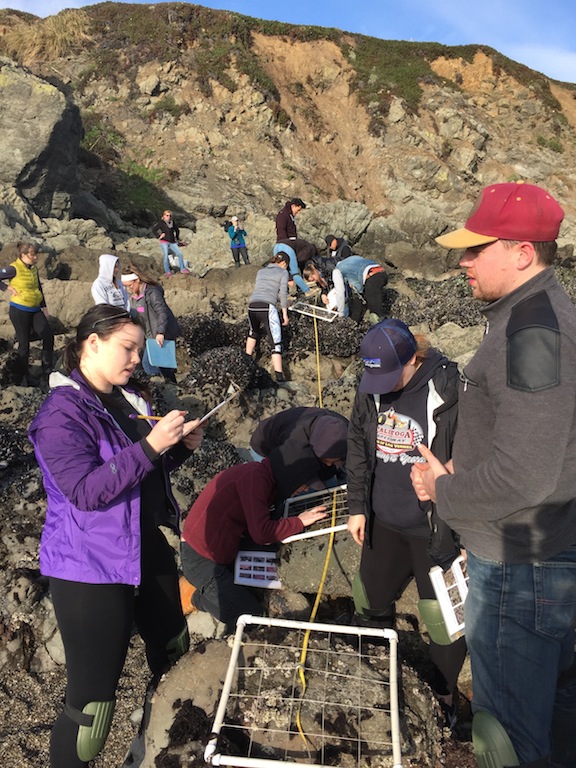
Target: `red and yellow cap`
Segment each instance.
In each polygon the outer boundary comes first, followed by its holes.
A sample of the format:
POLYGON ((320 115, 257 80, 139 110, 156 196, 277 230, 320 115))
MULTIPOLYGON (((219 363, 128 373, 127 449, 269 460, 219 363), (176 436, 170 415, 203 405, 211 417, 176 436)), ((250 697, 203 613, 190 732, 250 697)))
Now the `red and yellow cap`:
POLYGON ((545 190, 537 186, 520 182, 493 184, 485 188, 463 228, 458 229, 436 238, 436 242, 443 247, 453 249, 471 248, 492 242, 500 239, 518 241, 547 242, 556 240, 565 213, 556 200, 545 190))

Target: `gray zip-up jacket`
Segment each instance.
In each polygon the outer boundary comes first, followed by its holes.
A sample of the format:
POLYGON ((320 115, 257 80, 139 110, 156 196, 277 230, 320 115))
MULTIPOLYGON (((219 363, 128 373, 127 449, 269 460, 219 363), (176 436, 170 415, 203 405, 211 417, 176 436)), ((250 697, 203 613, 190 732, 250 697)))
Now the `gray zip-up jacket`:
POLYGON ((486 306, 484 312, 488 320, 487 332, 478 350, 464 371, 459 400, 459 422, 453 450, 455 474, 439 477, 436 484, 438 514, 460 535, 463 545, 475 554, 497 562, 529 563, 550 558, 576 544, 576 309, 549 267, 511 293, 486 306))

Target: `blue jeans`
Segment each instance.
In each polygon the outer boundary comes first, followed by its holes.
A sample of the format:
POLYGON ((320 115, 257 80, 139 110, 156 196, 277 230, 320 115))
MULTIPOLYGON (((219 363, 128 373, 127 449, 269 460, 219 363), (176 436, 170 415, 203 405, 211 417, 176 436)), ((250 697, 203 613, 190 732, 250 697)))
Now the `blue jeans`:
POLYGON ((180 271, 182 272, 185 268, 183 255, 180 249, 176 243, 171 243, 163 241, 159 241, 163 256, 164 273, 172 272, 168 258, 169 253, 173 254, 178 258, 180 271))
POLYGON ((576 674, 567 675, 568 679, 557 686, 559 675, 573 667, 576 618, 576 545, 568 550, 545 561, 529 564, 514 564, 494 562, 468 553, 469 592, 465 604, 466 638, 472 666, 474 711, 484 710, 496 717, 507 731, 521 764, 548 758, 553 766, 576 766, 576 674))
POLYGON ((284 251, 289 257, 289 265, 288 269, 291 281, 292 279, 296 286, 304 293, 308 292, 309 288, 300 273, 299 266, 295 250, 290 246, 278 242, 274 247, 273 252, 274 255, 284 251))

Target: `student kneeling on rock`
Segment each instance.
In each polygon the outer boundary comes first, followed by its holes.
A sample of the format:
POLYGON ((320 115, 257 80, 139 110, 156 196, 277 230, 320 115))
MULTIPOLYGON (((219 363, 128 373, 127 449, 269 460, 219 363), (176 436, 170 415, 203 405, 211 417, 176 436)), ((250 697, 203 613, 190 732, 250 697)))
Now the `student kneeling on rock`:
POLYGON ((231 467, 217 474, 204 489, 192 506, 185 521, 181 542, 181 560, 184 577, 192 586, 191 603, 183 605, 185 611, 197 609, 208 612, 226 625, 226 632, 233 633, 237 618, 243 614, 262 615, 262 606, 256 592, 249 587, 234 583, 234 563, 244 537, 248 535, 255 544, 272 544, 297 533, 326 516, 325 507, 315 507, 293 517, 274 519, 269 515, 276 496, 276 480, 269 460, 265 459, 261 462, 252 462, 231 467))
MULTIPOLYGON (((340 414, 328 409, 313 407, 296 407, 286 409, 261 421, 251 437, 250 446, 253 457, 259 461, 269 456, 277 482, 276 508, 293 494, 309 490, 319 490, 337 483, 346 459, 348 420, 340 414)), ((342 475, 339 482, 345 481, 342 475)))

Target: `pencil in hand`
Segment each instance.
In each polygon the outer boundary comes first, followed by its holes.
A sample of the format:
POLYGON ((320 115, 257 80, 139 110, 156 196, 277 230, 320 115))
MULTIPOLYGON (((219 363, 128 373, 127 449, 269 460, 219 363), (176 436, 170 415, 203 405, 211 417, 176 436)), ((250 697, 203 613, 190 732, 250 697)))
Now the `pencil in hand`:
POLYGON ((144 419, 148 420, 157 421, 161 420, 164 417, 160 416, 149 415, 139 414, 130 414, 130 418, 135 419, 144 419))

